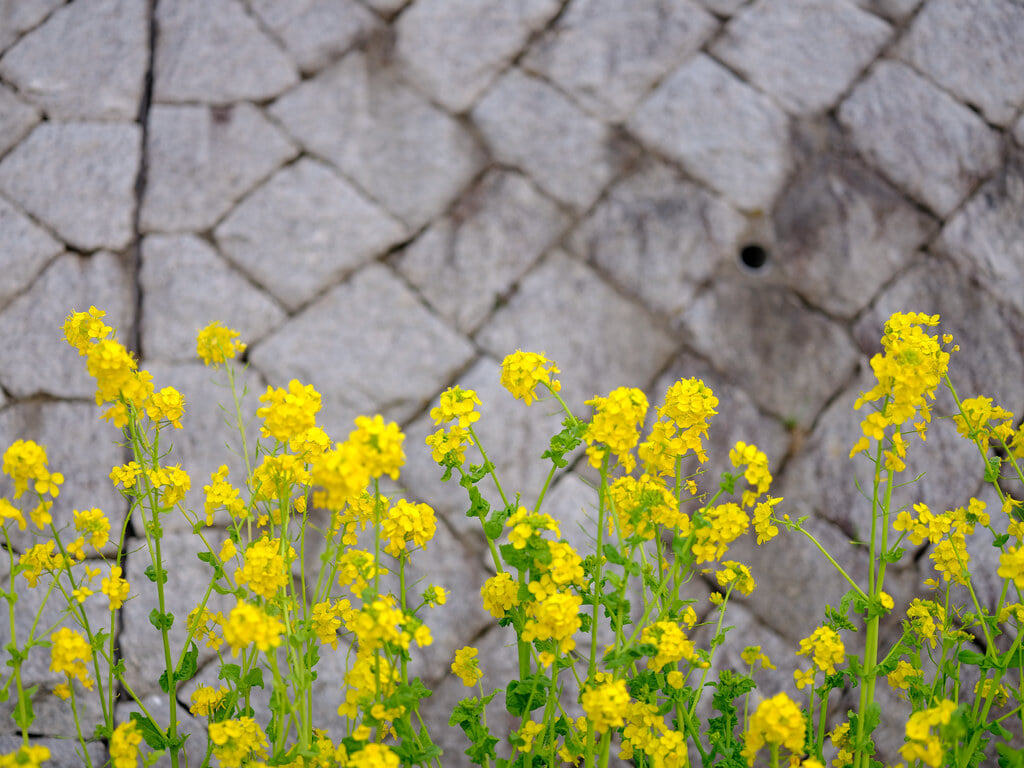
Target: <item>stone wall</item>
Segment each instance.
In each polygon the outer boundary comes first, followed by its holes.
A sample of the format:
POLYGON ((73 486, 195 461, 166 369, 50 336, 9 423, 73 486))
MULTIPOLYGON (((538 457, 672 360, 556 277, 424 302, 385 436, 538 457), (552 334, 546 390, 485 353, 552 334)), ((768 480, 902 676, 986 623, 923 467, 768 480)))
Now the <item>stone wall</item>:
MULTIPOLYGON (((964 393, 991 396, 1010 410, 1024 407, 1024 162, 1024 6, 1014 0, 428 0, 0 0, 0 445, 21 437, 42 441, 67 481, 53 512, 64 523, 80 505, 125 512, 106 475, 123 458, 114 429, 99 421, 83 362, 60 338, 61 319, 73 308, 102 307, 157 380, 183 390, 190 407, 173 453, 193 476, 190 503, 201 506, 205 480, 226 458, 217 387, 194 357, 194 332, 217 318, 248 340, 248 410, 260 390, 296 377, 324 394, 323 425, 343 438, 356 414, 381 412, 408 432, 404 491, 434 504, 442 517, 430 574, 455 592, 419 673, 436 684, 442 709, 462 693, 445 672, 454 649, 473 640, 493 657, 508 641, 479 606, 478 589, 487 573, 481 539, 422 447, 437 394, 455 382, 478 391, 484 403, 480 431, 509 485, 530 505, 544 480, 539 455, 556 420, 545 407, 516 404, 498 385, 499 361, 516 348, 543 350, 562 367, 565 399, 583 415, 583 400, 622 384, 643 387, 655 403, 677 377, 702 376, 722 401, 712 431, 712 460, 720 463, 735 440, 753 441, 766 451, 789 514, 800 514, 854 573, 864 572, 863 553, 851 547, 869 514, 845 456, 856 435, 855 396, 865 388, 884 319, 896 309, 939 313, 962 347, 950 374, 964 393)), ((764 691, 791 685, 794 650, 846 588, 801 539, 744 550, 760 588, 732 614, 736 637, 757 637, 781 669, 764 691)), ((949 509, 979 491, 976 455, 941 421, 913 461, 930 474, 901 498, 949 509)), ((131 680, 157 700, 145 594, 129 604, 118 631, 131 680)), ((548 510, 576 520, 593 504, 584 462, 575 462, 555 482, 548 510)), ((184 600, 206 577, 183 521, 168 525, 184 600)), ((898 612, 929 573, 927 556, 892 573, 898 612)), ((37 736, 73 734, 66 709, 40 694, 37 736)), ((60 765, 78 765, 68 743, 46 739, 60 765)), ((459 764, 459 736, 441 728, 451 767, 459 764)), ((44 689, 56 682, 40 655, 30 668, 44 689)), ((126 559, 126 576, 142 589, 140 552, 126 559)), ((337 680, 323 674, 323 706, 336 707, 337 680)), ((721 665, 738 664, 739 641, 722 650, 721 665)), ((880 746, 892 757, 902 734, 889 730, 880 746)), ((6 720, 0 750, 15 741, 6 720)))

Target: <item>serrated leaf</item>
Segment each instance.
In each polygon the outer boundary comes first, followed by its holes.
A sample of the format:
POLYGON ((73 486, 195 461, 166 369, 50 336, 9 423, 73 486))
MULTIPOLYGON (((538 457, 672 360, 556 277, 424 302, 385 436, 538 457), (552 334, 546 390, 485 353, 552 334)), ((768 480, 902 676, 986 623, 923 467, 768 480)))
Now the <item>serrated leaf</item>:
POLYGON ((151 719, 138 712, 130 712, 130 719, 135 722, 143 738, 152 749, 160 751, 165 749, 168 745, 165 735, 155 724, 151 719))
MULTIPOLYGON (((153 583, 157 583, 157 574, 156 569, 152 563, 144 569, 144 573, 149 580, 153 583)), ((168 579, 168 574, 166 569, 162 569, 160 573, 160 578, 161 584, 165 584, 168 579)))

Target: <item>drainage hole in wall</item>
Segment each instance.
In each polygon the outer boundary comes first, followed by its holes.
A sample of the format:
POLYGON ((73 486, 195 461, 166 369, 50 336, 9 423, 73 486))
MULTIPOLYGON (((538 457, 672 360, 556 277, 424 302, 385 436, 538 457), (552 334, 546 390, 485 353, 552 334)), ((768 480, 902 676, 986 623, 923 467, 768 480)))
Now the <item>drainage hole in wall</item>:
POLYGON ((739 253, 739 260, 742 266, 751 271, 758 271, 764 269, 767 265, 769 258, 769 253, 765 248, 757 244, 749 244, 742 247, 739 253))

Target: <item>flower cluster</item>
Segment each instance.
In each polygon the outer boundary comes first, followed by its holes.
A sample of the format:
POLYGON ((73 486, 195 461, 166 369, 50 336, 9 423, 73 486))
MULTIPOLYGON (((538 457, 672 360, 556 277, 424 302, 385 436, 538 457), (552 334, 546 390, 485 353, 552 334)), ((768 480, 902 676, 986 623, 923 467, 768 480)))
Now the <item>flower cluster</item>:
POLYGON ((537 396, 535 392, 537 384, 543 383, 553 393, 559 392, 562 384, 552 376, 560 372, 556 366, 541 353, 524 352, 518 350, 503 359, 500 382, 515 398, 523 401, 526 405, 530 405, 537 396))

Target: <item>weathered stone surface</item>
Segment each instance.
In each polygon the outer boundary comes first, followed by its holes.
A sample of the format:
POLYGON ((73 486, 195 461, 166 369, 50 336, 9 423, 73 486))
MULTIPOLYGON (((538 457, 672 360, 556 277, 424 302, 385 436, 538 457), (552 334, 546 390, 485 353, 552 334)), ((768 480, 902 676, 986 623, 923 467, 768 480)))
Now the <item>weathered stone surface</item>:
POLYGON ((351 420, 357 415, 379 411, 388 418, 402 421, 420 409, 425 392, 438 391, 473 355, 472 347, 424 309, 416 297, 385 267, 370 265, 343 284, 334 288, 262 342, 253 345, 249 359, 273 386, 284 386, 292 377, 315 387, 323 395, 323 425, 330 435, 344 437, 351 428, 351 420))
POLYGON ((520 174, 502 170, 493 170, 462 198, 452 213, 431 226, 402 253, 397 265, 404 276, 417 286, 427 300, 460 331, 473 331, 492 310, 497 299, 508 292, 513 284, 537 259, 567 225, 568 219, 553 202, 541 194, 520 174))
POLYGON ((205 242, 193 236, 150 235, 142 240, 142 264, 139 277, 142 297, 141 340, 143 353, 147 359, 186 361, 197 360, 196 333, 215 319, 240 332, 240 339, 250 344, 262 338, 286 319, 283 311, 230 266, 205 242))
POLYGON ((177 0, 156 5, 157 36, 154 63, 153 97, 158 102, 195 101, 220 104, 242 100, 265 100, 276 96, 298 81, 298 74, 293 63, 274 41, 264 33, 238 0, 226 0, 211 6, 201 0, 177 0))
POLYGON ((36 26, 55 8, 62 4, 62 0, 0 0, 0 17, 5 21, 0 27, 0 51, 6 48, 25 32, 36 26))
POLYGON ((854 90, 839 108, 839 120, 849 132, 855 146, 872 164, 899 187, 943 216, 949 214, 963 199, 978 181, 999 164, 998 137, 975 113, 899 62, 882 61, 854 90))
MULTIPOLYGON (((226 373, 208 368, 199 362, 173 364, 160 362, 148 363, 144 361, 144 368, 153 375, 154 384, 158 389, 168 386, 175 387, 185 398, 185 414, 182 419, 182 429, 167 428, 162 434, 161 446, 170 452, 161 462, 171 465, 180 464, 190 477, 191 484, 183 506, 192 513, 189 517, 176 513, 161 519, 164 530, 172 532, 190 532, 196 519, 205 519, 205 486, 211 483, 211 474, 225 464, 229 469, 228 481, 241 491, 241 499, 249 501, 245 487, 247 474, 242 442, 237 426, 235 408, 226 373)), ((242 422, 247 425, 246 442, 253 467, 257 464, 256 445, 259 431, 254 414, 259 406, 258 397, 266 390, 266 385, 256 373, 248 369, 237 373, 236 385, 242 422)), ((214 514, 214 525, 225 526, 231 522, 227 512, 220 510, 214 514)))
POLYGON ((60 237, 75 248, 88 251, 104 248, 120 250, 131 242, 135 200, 134 188, 140 155, 141 132, 135 124, 47 123, 40 125, 0 162, 0 190, 31 215, 53 228, 60 237))
MULTIPOLYGON (((484 356, 455 382, 464 389, 475 391, 483 404, 476 409, 482 416, 473 426, 489 458, 493 462, 507 499, 521 493, 521 504, 533 508, 551 467, 550 460, 540 458, 549 445, 551 436, 561 430, 563 416, 552 399, 529 407, 516 400, 500 384, 500 362, 484 356)), ((483 545, 480 520, 464 516, 469 507, 468 493, 458 483, 458 475, 446 483, 440 481, 442 471, 434 461, 424 441, 425 437, 441 428, 430 419, 428 410, 407 428, 406 452, 407 460, 400 479, 418 498, 431 504, 465 540, 483 545)), ((480 491, 495 509, 505 504, 488 477, 479 484, 480 491)), ((483 459, 474 447, 467 450, 467 462, 480 464, 483 459)), ((482 548, 479 553, 489 565, 491 559, 482 548)), ((436 397, 429 406, 436 405, 436 397)))
POLYGON ((7 269, 0 271, 0 308, 33 282, 44 265, 62 250, 62 245, 5 200, 0 198, 0 247, 3 251, 7 269))
POLYGON ((178 106, 155 105, 150 111, 147 144, 147 182, 142 201, 140 225, 144 232, 171 231, 198 231, 210 228, 243 196, 276 168, 297 154, 296 147, 255 107, 245 102, 230 107, 178 106))
POLYGON ((783 194, 773 213, 777 242, 775 263, 784 282, 814 305, 835 316, 853 318, 897 272, 906 267, 935 228, 935 222, 874 174, 856 163, 832 157, 823 157, 798 178, 783 194))
MULTIPOLYGON (((109 472, 114 465, 124 463, 124 452, 118 444, 122 433, 101 419, 101 410, 92 403, 44 402, 14 403, 0 414, 0 445, 4 452, 17 439, 32 440, 46 447, 49 471, 63 473, 65 480, 51 509, 54 524, 59 528, 73 525, 73 510, 100 508, 110 520, 112 542, 101 550, 109 556, 116 550, 116 539, 128 505, 110 483, 109 472)), ((25 531, 11 530, 12 545, 21 551, 35 543, 33 536, 34 526, 25 531)), ((13 500, 13 484, 5 476, 0 483, 0 493, 13 500)), ((16 502, 29 511, 37 504, 28 494, 16 502)))
POLYGON ((70 120, 135 120, 139 112, 148 60, 148 22, 146 5, 135 0, 80 0, 57 10, 45 23, 25 36, 0 59, 0 74, 19 89, 22 94, 44 109, 51 119, 70 120))
POLYGON ((474 108, 472 115, 498 161, 519 167, 528 173, 545 192, 578 209, 586 209, 592 204, 620 165, 622 151, 615 146, 611 132, 604 124, 586 114, 550 85, 513 67, 504 75, 474 108))
POLYGON ((407 87, 388 70, 374 67, 362 52, 352 52, 336 64, 289 92, 275 103, 270 112, 309 150, 326 158, 411 227, 417 228, 444 209, 475 174, 480 164, 479 152, 469 133, 460 124, 407 87))
POLYGON ((920 4, 922 0, 853 0, 857 5, 877 15, 893 21, 899 21, 909 16, 920 4))
POLYGON ((285 4, 269 0, 255 0, 252 4, 253 11, 278 35, 304 72, 315 72, 346 52, 369 34, 380 27, 379 18, 354 0, 304 0, 285 4))
POLYGON ((22 100, 9 88, 0 83, 0 157, 29 133, 29 131, 41 120, 41 115, 38 109, 22 100))
POLYGON ((748 86, 706 55, 699 54, 667 77, 635 111, 628 125, 643 141, 680 162, 697 177, 722 193, 742 209, 768 209, 788 173, 790 166, 787 118, 768 98, 748 86))
MULTIPOLYGON (((157 586, 143 575, 145 568, 153 563, 144 541, 134 540, 128 544, 125 572, 131 583, 131 596, 122 609, 121 647, 125 664, 125 678, 138 695, 156 695, 160 693, 158 679, 165 669, 163 653, 152 653, 152 647, 160 647, 160 632, 149 621, 149 613, 158 606, 157 586)), ((207 551, 201 539, 193 533, 173 533, 166 530, 161 539, 161 559, 169 574, 164 589, 164 611, 173 614, 175 619, 169 631, 170 646, 175 660, 182 651, 187 634, 187 616, 204 595, 213 573, 209 565, 197 559, 197 553, 207 551)), ((235 603, 235 597, 220 595, 214 590, 205 606, 215 613, 221 610, 226 617, 235 603)), ((198 646, 200 667, 216 658, 216 652, 199 641, 198 646)), ((224 539, 215 536, 210 539, 211 546, 219 547, 224 539)))
POLYGON ((1013 135, 1018 145, 1024 145, 1024 113, 1017 122, 1013 132, 1013 135))
POLYGON ((558 0, 529 0, 509 4, 501 0, 420 0, 400 16, 396 26, 396 53, 409 80, 419 86, 436 101, 456 113, 464 111, 474 103, 486 87, 520 50, 531 33, 545 24, 560 8, 558 0))
POLYGON ((92 304, 107 312, 106 324, 118 328, 123 344, 130 338, 132 292, 125 266, 119 257, 100 252, 88 258, 67 254, 57 259, 46 268, 28 290, 10 302, 0 315, 0 341, 5 353, 0 363, 0 384, 15 397, 27 397, 41 392, 60 397, 93 398, 96 384, 86 371, 85 360, 65 340, 62 332, 64 319, 74 310, 87 311, 92 304))
POLYGON ((1024 279, 1024 221, 1020 214, 1024 201, 1024 159, 1016 157, 1002 167, 994 178, 983 185, 971 199, 947 223, 942 232, 939 245, 955 260, 963 273, 979 281, 994 295, 1023 311, 1024 303, 1019 287, 1024 279))
POLYGON ((701 187, 681 179, 677 173, 663 164, 651 164, 616 184, 569 238, 569 249, 613 278, 625 291, 643 301, 646 307, 672 315, 678 314, 693 298, 699 285, 708 280, 723 263, 734 260, 746 223, 743 217, 725 201, 701 187))
POLYGON ((844 330, 826 317, 803 306, 792 293, 779 287, 758 283, 755 279, 720 280, 699 297, 679 318, 691 346, 709 359, 716 368, 736 382, 756 380, 747 392, 761 407, 786 420, 805 427, 812 423, 817 414, 852 374, 857 361, 857 351, 844 330))
POLYGON ((721 17, 728 17, 732 15, 748 1, 746 0, 700 0, 701 4, 708 10, 721 17))
POLYGON ((365 0, 364 4, 381 14, 386 16, 390 16, 407 5, 410 0, 365 0))
MULTIPOLYGON (((21 669, 25 689, 38 684, 39 690, 30 696, 35 719, 31 732, 37 736, 76 738, 75 720, 70 705, 52 694, 54 686, 67 680, 66 674, 50 671, 50 649, 44 646, 36 646, 29 650, 21 669)), ((30 637, 37 641, 47 641, 59 627, 66 627, 84 634, 74 620, 61 614, 68 608, 57 588, 43 605, 51 577, 43 575, 35 588, 28 587, 22 576, 16 576, 15 587, 18 600, 14 607, 14 622, 18 647, 23 650, 30 637), (42 611, 37 624, 33 624, 42 611)), ((101 709, 95 686, 90 692, 76 681, 75 694, 81 722, 91 724, 101 722, 101 709)), ((82 605, 94 633, 110 627, 106 596, 94 595, 82 605)), ((0 704, 0 731, 5 733, 18 732, 12 714, 19 700, 13 683, 10 697, 0 704)), ((10 625, 6 618, 0 625, 0 639, 5 647, 11 642, 10 625)), ((99 657, 98 664, 102 683, 106 680, 108 665, 99 657)), ((6 565, 0 572, 4 584, 9 583, 9 571, 6 565)), ((76 578, 84 578, 84 564, 76 568, 76 578)), ((100 560, 84 561, 91 567, 102 567, 100 560)), ((95 672, 90 663, 88 670, 89 676, 95 680, 95 672)), ((66 589, 68 582, 65 574, 63 583, 66 589)), ((10 657, 5 649, 5 660, 10 657)), ((4 603, 5 615, 8 606, 4 603)))
MULTIPOLYGON (((86 760, 81 754, 81 746, 72 740, 57 738, 32 738, 31 744, 46 747, 50 753, 50 757, 46 763, 47 768, 79 768, 86 760)), ((9 754, 19 749, 22 745, 22 740, 20 734, 0 734, 0 754, 9 754)), ((87 749, 88 754, 93 764, 103 764, 107 758, 107 754, 102 744, 93 742, 88 744, 87 749)))
POLYGON ((711 419, 708 436, 704 443, 709 458, 703 468, 710 471, 710 485, 714 486, 723 471, 733 471, 728 454, 738 441, 752 443, 765 452, 772 472, 778 470, 790 447, 791 437, 785 426, 777 419, 766 415, 759 410, 747 392, 737 384, 737 380, 721 376, 705 362, 690 354, 684 353, 679 355, 651 389, 650 400, 652 409, 662 405, 668 387, 681 379, 698 378, 711 388, 718 400, 717 415, 711 419))
POLYGON ((243 201, 215 230, 218 243, 229 257, 290 309, 296 309, 353 270, 366 263, 405 235, 405 227, 378 205, 368 200, 328 166, 306 157, 280 171, 243 201), (282 262, 289 268, 281 270, 282 262))
MULTIPOLYGON (((932 258, 908 271, 876 300, 870 311, 864 314, 854 327, 854 334, 865 354, 872 355, 881 350, 880 339, 885 322, 893 312, 920 311, 941 316, 938 334, 950 333, 962 349, 950 355, 949 376, 961 397, 988 396, 1012 411, 1019 412, 1021 395, 1020 383, 1024 378, 1024 341, 1008 322, 1006 312, 983 290, 964 290, 970 283, 971 270, 955 267, 944 258, 932 258)), ((950 399, 943 407, 936 409, 936 416, 954 405, 950 399)), ((944 388, 940 388, 940 397, 946 397, 944 388)), ((969 461, 978 460, 976 451, 969 461)))
POLYGON ((476 341, 499 361, 517 349, 546 353, 561 369, 559 377, 563 384, 561 395, 581 418, 588 418, 589 412, 583 401, 621 386, 645 387, 666 360, 675 344, 639 307, 618 295, 589 268, 569 258, 563 252, 555 252, 521 281, 518 291, 477 335, 476 341))
POLYGON ((989 121, 1002 126, 1009 125, 1024 104, 1024 83, 1018 75, 1024 68, 1024 48, 1019 44, 1024 35, 1024 7, 1010 0, 977 1, 931 0, 916 17, 900 43, 898 53, 910 64, 961 100, 978 108, 989 121))
POLYGON ((606 120, 624 121, 636 104, 660 77, 689 58, 718 27, 716 20, 693 0, 643 0, 625 5, 609 0, 575 0, 530 50, 523 62, 524 68, 547 77, 569 92, 585 108, 606 120))
POLYGON ((758 0, 732 19, 713 47, 716 56, 776 99, 787 111, 801 115, 817 113, 830 108, 859 73, 874 59, 891 34, 891 27, 879 18, 845 2, 818 0, 758 0))

